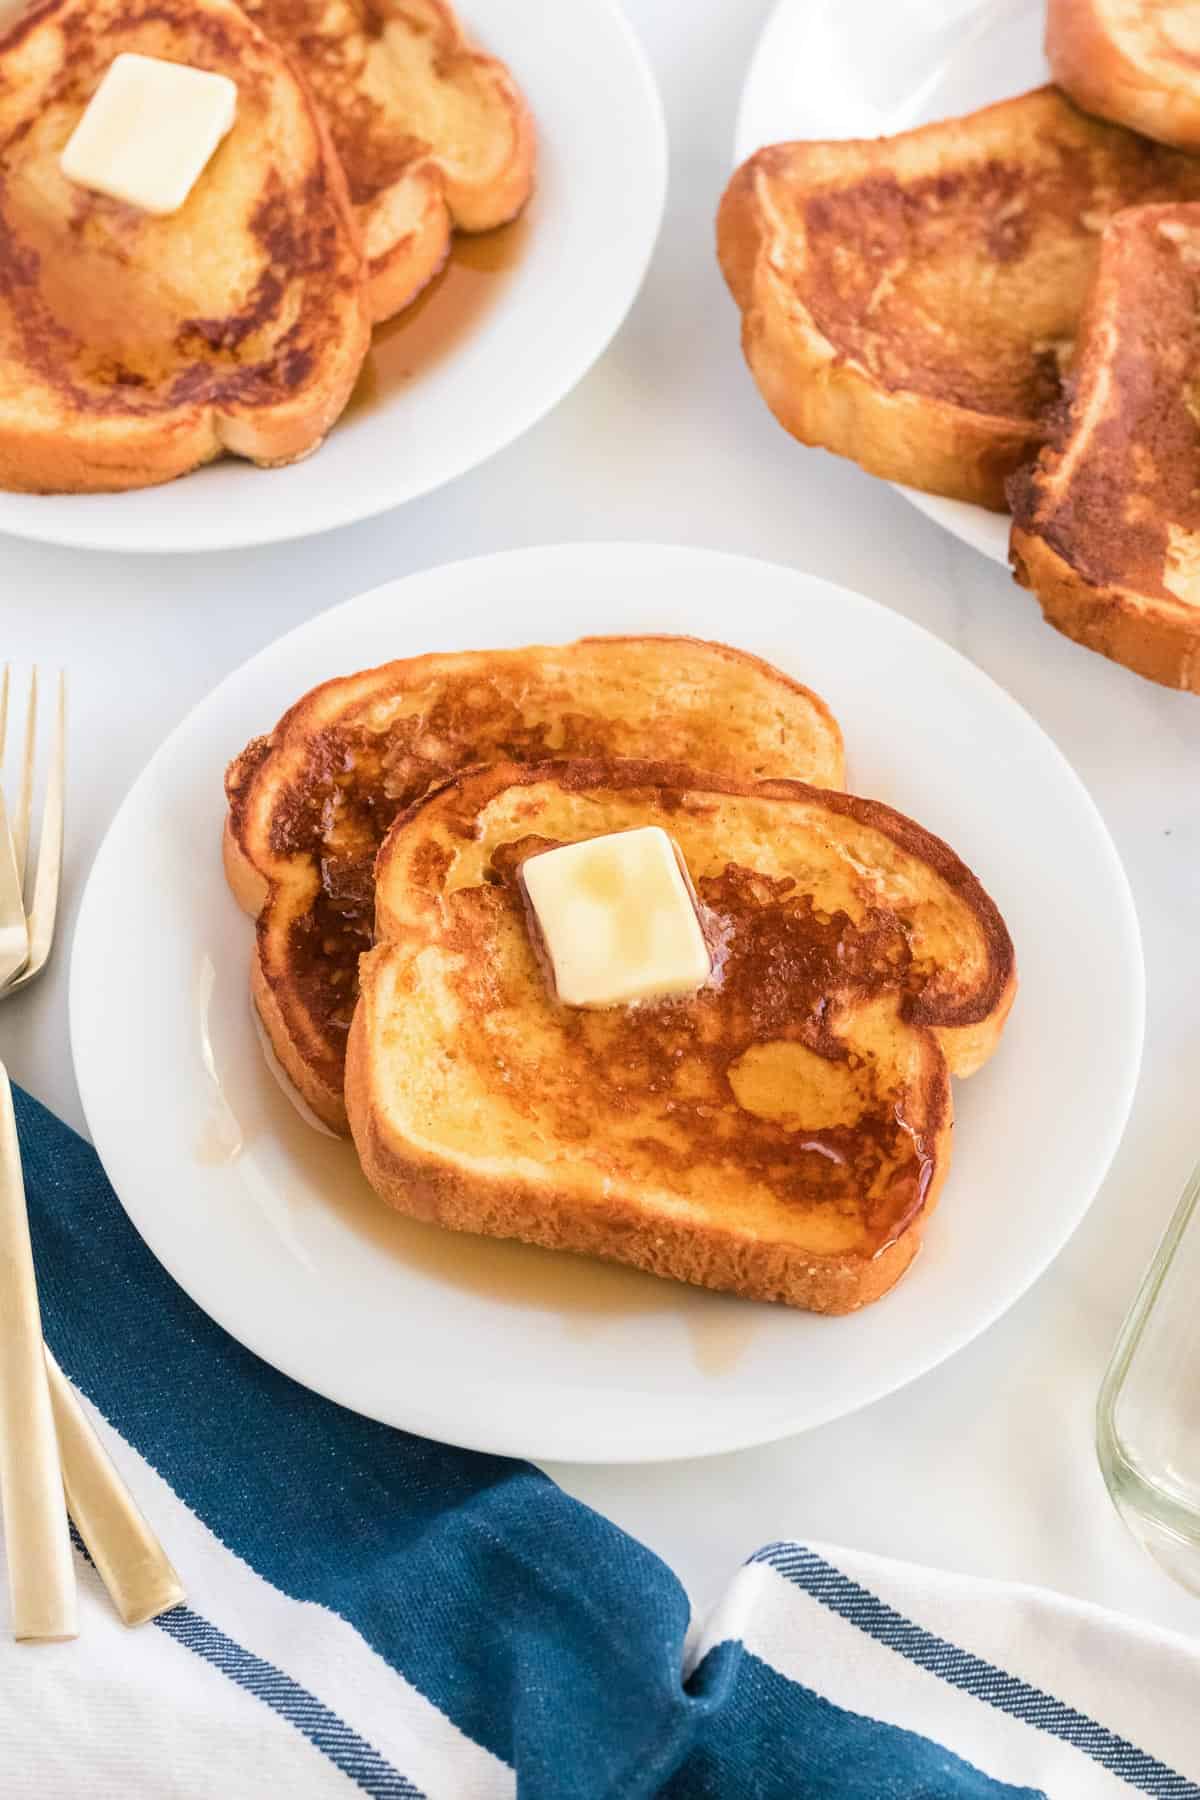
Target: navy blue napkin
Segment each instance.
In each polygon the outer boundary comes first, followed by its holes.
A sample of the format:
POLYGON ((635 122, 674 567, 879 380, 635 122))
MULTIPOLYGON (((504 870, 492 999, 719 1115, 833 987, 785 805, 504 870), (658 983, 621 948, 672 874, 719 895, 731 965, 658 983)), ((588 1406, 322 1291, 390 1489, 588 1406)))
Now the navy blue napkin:
MULTIPOLYGON (((716 1644, 684 1679, 688 1600, 678 1580, 657 1557, 525 1463, 452 1449, 368 1421, 298 1386, 243 1348, 196 1307, 160 1266, 131 1226, 89 1145, 20 1090, 16 1102, 46 1338, 69 1377, 223 1543, 280 1591, 339 1613, 398 1674, 516 1773, 517 1792, 534 1800, 656 1796, 838 1796, 840 1800, 1030 1794, 993 1780, 928 1739, 832 1704, 731 1640, 716 1644)), ((346 1771, 368 1793, 397 1793, 365 1752, 346 1771)), ((680 1505, 704 1504, 691 1479, 680 1505)), ((188 1603, 202 1616, 205 1595, 192 1593, 188 1603)))

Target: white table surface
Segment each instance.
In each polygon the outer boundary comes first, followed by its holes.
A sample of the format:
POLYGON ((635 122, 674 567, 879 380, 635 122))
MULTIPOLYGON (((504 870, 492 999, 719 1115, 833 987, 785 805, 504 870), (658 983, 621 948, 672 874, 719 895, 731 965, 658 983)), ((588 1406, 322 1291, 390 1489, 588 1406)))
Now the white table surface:
POLYGON ((432 496, 372 522, 287 547, 181 559, 95 556, 0 540, 0 641, 5 656, 69 668, 73 705, 64 936, 47 977, 0 1012, 0 1051, 15 1077, 79 1128, 83 1123, 69 1058, 65 999, 70 930, 92 856, 124 791, 171 726, 229 670, 297 622, 384 579, 465 555, 554 540, 613 538, 687 541, 803 566, 885 601, 958 646, 1012 692, 1053 735, 1092 790, 1124 858, 1141 916, 1148 970, 1148 1035, 1142 1082, 1125 1143, 1088 1219, 1054 1266, 1007 1317, 943 1368, 854 1417, 760 1451, 658 1468, 552 1468, 557 1479, 663 1554, 703 1609, 754 1547, 779 1536, 818 1538, 985 1575, 1041 1583, 1190 1632, 1200 1631, 1200 1603, 1172 1586, 1128 1536, 1109 1505, 1092 1451, 1093 1402, 1114 1333, 1200 1146, 1200 699, 1165 692, 1075 647, 1041 624, 1036 604, 997 567, 943 535, 896 494, 843 462, 793 445, 767 415, 740 360, 736 317, 713 262, 713 212, 727 169, 738 88, 769 0, 628 0, 664 91, 672 140, 671 192, 663 235, 640 301, 605 359, 555 414, 491 463, 432 496))

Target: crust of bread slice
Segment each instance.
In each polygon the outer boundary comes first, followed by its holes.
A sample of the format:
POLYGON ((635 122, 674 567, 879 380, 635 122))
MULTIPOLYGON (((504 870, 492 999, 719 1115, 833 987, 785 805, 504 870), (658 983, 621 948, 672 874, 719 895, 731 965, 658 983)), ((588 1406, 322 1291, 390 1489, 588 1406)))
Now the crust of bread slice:
POLYGON ((1043 415, 1055 400, 1106 219, 1123 204, 1200 197, 1200 164, 1084 115, 1054 88, 1044 88, 971 114, 883 139, 781 144, 759 150, 734 174, 720 206, 716 233, 721 267, 742 316, 743 351, 764 399, 783 426, 801 441, 850 457, 874 475, 1003 511, 1006 480, 1040 445, 1043 415))
POLYGON ((1047 0, 1045 49, 1053 79, 1083 110, 1192 153, 1200 149, 1200 90, 1196 78, 1200 52, 1200 32, 1195 7, 1156 0, 1047 0))
POLYGON ((675 1279, 824 1312, 848 1312, 880 1297, 912 1261, 950 1165, 952 1067, 974 1068, 996 1045, 1016 989, 1013 948, 995 905, 949 847, 884 805, 790 781, 738 782, 668 765, 597 760, 478 768, 454 777, 398 818, 378 858, 376 947, 364 958, 348 1056, 345 1099, 366 1178, 396 1209, 445 1226, 611 1258, 675 1279), (662 824, 679 845, 698 894, 717 973, 694 998, 588 1011, 559 1004, 533 942, 519 874, 521 861, 549 845, 641 824, 662 824))
POLYGON ((1065 401, 1052 418, 1049 439, 1036 461, 1013 478, 1010 489, 1014 518, 1009 552, 1017 581, 1036 592, 1047 620, 1064 634, 1149 679, 1171 687, 1200 692, 1200 438, 1196 432, 1200 372, 1200 203, 1128 209, 1107 226, 1065 401))
POLYGON ((1200 693, 1200 624, 1194 608, 1158 608, 1131 589, 1114 584, 1094 584, 1081 577, 1077 569, 1037 534, 1015 526, 1011 536, 1010 554, 1017 582, 1035 593, 1046 621, 1068 638, 1143 677, 1170 688, 1200 693))
POLYGON ((711 1221, 698 1228, 691 1219, 674 1217, 627 1192, 594 1190, 583 1200, 575 1189, 546 1181, 528 1182, 497 1172, 482 1182, 464 1177, 460 1169, 393 1136, 370 1107, 366 1013, 351 1031, 347 1076, 358 1153, 373 1189, 396 1211, 447 1230, 512 1239, 544 1248, 624 1263, 660 1277, 760 1301, 774 1302, 824 1314, 844 1316, 886 1296, 920 1253, 926 1224, 937 1204, 947 1174, 952 1119, 936 1134, 939 1173, 926 1191, 922 1216, 870 1259, 849 1255, 815 1255, 802 1246, 772 1240, 711 1221))
POLYGON ((639 751, 698 762, 707 755, 744 777, 798 772, 820 785, 844 782, 843 744, 836 720, 819 697, 761 659, 726 646, 683 637, 643 636, 582 640, 574 645, 425 656, 399 661, 323 684, 297 702, 268 737, 255 739, 229 766, 223 852, 225 871, 238 903, 258 921, 252 980, 256 1005, 278 1059, 310 1108, 334 1131, 347 1131, 343 1089, 345 1042, 356 991, 357 950, 371 943, 374 856, 396 812, 447 775, 470 763, 523 753, 539 757, 554 749, 629 755, 639 751))
POLYGON ((534 179, 536 132, 530 109, 505 65, 475 46, 447 0, 246 0, 246 9, 295 61, 324 112, 346 172, 369 261, 371 317, 381 322, 407 307, 441 268, 449 253, 454 231, 486 231, 514 219, 528 201, 534 179))
POLYGON ((231 0, 164 1, 140 15, 119 0, 50 0, 20 16, 0 37, 0 140, 7 144, 0 203, 0 420, 0 487, 35 492, 114 491, 167 481, 228 451, 270 467, 295 460, 317 448, 349 398, 369 343, 365 265, 342 171, 317 108, 284 57, 231 0), (79 187, 60 172, 59 153, 114 56, 128 50, 229 74, 239 85, 236 120, 178 213, 157 218, 79 187))

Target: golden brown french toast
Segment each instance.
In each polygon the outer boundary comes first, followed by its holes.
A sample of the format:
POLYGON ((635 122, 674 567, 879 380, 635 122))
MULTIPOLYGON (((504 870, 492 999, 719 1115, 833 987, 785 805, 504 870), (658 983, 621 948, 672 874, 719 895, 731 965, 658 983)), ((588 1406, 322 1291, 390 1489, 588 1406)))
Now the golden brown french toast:
POLYGON ((556 761, 475 768, 454 777, 398 818, 378 858, 376 946, 364 959, 347 1063, 345 1099, 366 1178, 396 1209, 449 1227, 607 1257, 676 1279, 825 1312, 844 1313, 882 1296, 912 1261, 949 1166, 953 1110, 949 1074, 973 1072, 994 1048, 1016 989, 1012 945, 995 905, 949 847, 886 806, 786 780, 745 781, 636 761, 556 761), (706 986, 685 997, 594 1009, 562 1005, 543 971, 522 893, 521 866, 541 850, 650 824, 671 834, 693 879, 714 968, 706 986))
POLYGON ((1009 552, 1018 581, 1038 594, 1046 619, 1067 635, 1144 676, 1169 686, 1200 691, 1200 203, 1137 208, 1123 212, 1107 226, 1065 400, 1051 420, 1049 439, 1038 458, 1009 483, 1014 519, 1009 552))
POLYGON ((366 272, 342 172, 313 102, 284 56, 230 0, 49 0, 21 16, 0 37, 0 487, 34 491, 107 491, 164 482, 228 451, 266 465, 290 462, 316 448, 347 402, 369 343, 366 272), (228 75, 238 87, 236 121, 176 214, 155 216, 69 181, 58 166, 62 149, 115 56, 127 50, 228 75))
POLYGON ((1200 150, 1200 11, 1192 0, 1047 0, 1045 48, 1053 79, 1084 110, 1136 130, 1158 141, 1192 151, 1200 150))
POLYGON ((318 686, 290 709, 269 736, 254 740, 228 769, 224 867, 238 901, 258 920, 252 982, 257 1009, 283 1068, 308 1106, 335 1131, 347 1130, 343 1093, 345 1043, 357 994, 357 960, 372 942, 375 855, 396 814, 446 777, 472 763, 502 759, 535 760, 554 754, 616 756, 643 754, 725 768, 747 780, 766 774, 800 773, 816 784, 840 785, 845 777, 841 736, 831 712, 815 694, 754 656, 717 644, 681 637, 613 637, 559 646, 428 655, 391 663, 318 686))
POLYGON ((1105 222, 1120 208, 1133 203, 1200 198, 1200 162, 1083 115, 1058 90, 1047 87, 960 118, 874 141, 781 144, 760 150, 734 174, 719 209, 718 246, 722 269, 741 312, 743 349, 763 397, 786 429, 803 442, 836 451, 889 479, 1003 511, 1006 479, 1040 445, 1043 415, 1056 398, 1105 222))
POLYGON ((410 303, 445 262, 454 229, 479 232, 512 220, 525 204, 534 181, 535 133, 531 113, 505 66, 470 43, 452 7, 443 0, 242 0, 246 10, 294 59, 323 111, 349 182, 369 260, 371 316, 379 322, 410 303))

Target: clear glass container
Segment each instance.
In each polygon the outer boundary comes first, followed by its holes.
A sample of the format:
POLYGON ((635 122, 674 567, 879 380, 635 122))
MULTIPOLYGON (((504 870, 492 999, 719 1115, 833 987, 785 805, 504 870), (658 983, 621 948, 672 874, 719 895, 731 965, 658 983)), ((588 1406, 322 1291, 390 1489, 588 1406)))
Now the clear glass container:
POLYGON ((1200 1167, 1192 1175, 1120 1333, 1100 1393, 1097 1412, 1097 1445, 1100 1464, 1108 1489, 1121 1516, 1146 1549, 1173 1578, 1200 1594, 1200 1167))

